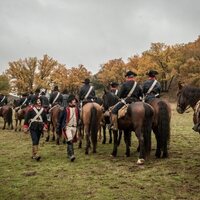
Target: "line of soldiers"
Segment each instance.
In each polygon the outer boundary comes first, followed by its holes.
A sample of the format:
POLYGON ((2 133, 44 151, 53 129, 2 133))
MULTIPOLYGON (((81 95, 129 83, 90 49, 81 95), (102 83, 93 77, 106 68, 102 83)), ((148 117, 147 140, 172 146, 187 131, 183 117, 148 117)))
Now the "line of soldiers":
MULTIPOLYGON (((35 94, 23 94, 19 101, 18 107, 22 108, 31 105, 25 117, 24 128, 24 132, 30 131, 32 142, 32 158, 39 161, 41 157, 38 154, 38 146, 41 135, 43 131, 47 129, 47 125, 48 119, 47 120, 48 109, 56 105, 62 106, 63 108, 58 120, 58 125, 57 130, 63 129, 66 135, 67 139, 67 154, 72 162, 75 158, 74 153, 73 142, 76 135, 77 127, 79 123, 80 119, 79 109, 77 104, 78 100, 74 95, 69 95, 66 89, 62 95, 59 91, 58 86, 55 86, 49 98, 46 97, 45 91, 41 91, 38 89, 36 89, 35 94)), ((132 71, 128 71, 125 76, 126 80, 121 86, 118 91, 118 83, 114 82, 110 83, 110 91, 119 97, 121 101, 115 105, 112 111, 112 128, 117 131, 118 127, 117 122, 117 118, 118 110, 125 104, 143 100, 146 102, 148 102, 155 98, 159 97, 161 89, 160 83, 156 80, 156 76, 158 72, 154 70, 150 70, 147 74, 149 78, 141 85, 136 82, 135 77, 138 75, 132 71)), ((90 79, 84 79, 83 85, 80 89, 79 94, 79 99, 81 106, 88 102, 92 102, 96 100, 96 96, 94 88, 90 83, 90 79)), ((0 105, 7 103, 5 96, 0 95, 0 105)))

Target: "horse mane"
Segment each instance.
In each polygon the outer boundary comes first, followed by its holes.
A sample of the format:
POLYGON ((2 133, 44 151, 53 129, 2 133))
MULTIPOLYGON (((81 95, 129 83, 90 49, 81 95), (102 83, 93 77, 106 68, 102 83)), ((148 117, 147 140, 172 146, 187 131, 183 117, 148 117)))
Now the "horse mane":
POLYGON ((200 101, 200 88, 188 85, 184 87, 183 87, 181 91, 182 95, 186 97, 189 103, 194 106, 198 101, 199 99, 200 101))

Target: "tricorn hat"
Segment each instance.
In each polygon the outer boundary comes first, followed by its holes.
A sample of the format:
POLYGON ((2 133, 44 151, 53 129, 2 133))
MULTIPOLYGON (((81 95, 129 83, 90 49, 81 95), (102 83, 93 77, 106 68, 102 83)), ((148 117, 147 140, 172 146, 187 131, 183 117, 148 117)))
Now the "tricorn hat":
POLYGON ((38 95, 34 95, 31 100, 32 105, 33 104, 37 104, 36 103, 39 98, 41 100, 39 96, 38 95))
POLYGON ((90 79, 86 78, 83 83, 88 84, 90 83, 90 79))
POLYGON ((145 74, 148 75, 150 77, 154 77, 159 74, 158 73, 158 72, 154 70, 150 70, 145 74))
POLYGON ((138 75, 136 73, 132 71, 128 71, 125 75, 125 77, 133 77, 138 75))
POLYGON ((58 91, 58 86, 57 85, 53 87, 55 88, 52 90, 57 91, 58 91))

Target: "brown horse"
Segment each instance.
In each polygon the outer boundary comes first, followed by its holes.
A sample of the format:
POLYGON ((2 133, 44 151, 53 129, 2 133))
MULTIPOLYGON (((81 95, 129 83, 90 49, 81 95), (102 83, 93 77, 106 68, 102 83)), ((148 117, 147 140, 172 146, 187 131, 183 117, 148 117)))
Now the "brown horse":
POLYGON ((56 135, 56 129, 59 115, 61 111, 61 107, 57 104, 56 105, 52 107, 49 111, 50 112, 50 116, 51 120, 49 126, 48 135, 46 139, 46 141, 49 141, 50 135, 50 126, 52 126, 51 130, 53 135, 52 140, 53 141, 55 141, 56 138, 56 144, 59 145, 60 143, 60 139, 62 135, 62 133, 57 134, 57 138, 56 135))
MULTIPOLYGON (((150 105, 143 102, 132 102, 128 107, 128 109, 126 115, 118 120, 118 126, 119 130, 123 130, 124 132, 124 137, 126 145, 126 156, 129 157, 130 155, 130 141, 131 131, 134 131, 139 141, 139 147, 140 145, 139 152, 140 154, 138 159, 137 164, 143 164, 146 158, 149 156, 151 148, 151 131, 154 112, 153 108, 150 105)), ((110 92, 105 90, 104 92, 105 92, 103 96, 104 105, 104 109, 107 110, 114 105, 119 101, 118 97, 117 97, 110 92)), ((118 131, 113 131, 114 137, 114 145, 112 155, 114 158, 117 154, 118 140, 118 131)))
POLYGON ((12 116, 13 114, 12 107, 8 105, 5 105, 1 107, 0 110, 0 115, 4 120, 4 124, 2 129, 5 129, 7 124, 8 124, 9 129, 13 129, 13 123, 12 116))
MULTIPOLYGON (((96 153, 97 141, 97 134, 100 127, 100 123, 102 119, 102 116, 103 112, 102 107, 98 104, 94 102, 88 102, 82 107, 81 114, 81 118, 83 125, 84 131, 86 135, 86 145, 85 154, 88 154, 91 142, 92 141, 93 149, 93 153, 96 153), (91 141, 90 140, 91 138, 91 141)), ((80 143, 81 143, 81 132, 79 136, 80 143)), ((80 144, 78 145, 81 146, 80 144)))
MULTIPOLYGON (((200 123, 200 113, 199 115, 200 109, 200 105, 199 107, 200 101, 200 88, 189 86, 190 85, 184 86, 180 83, 179 82, 178 87, 179 89, 177 95, 177 108, 176 108, 178 113, 182 114, 188 109, 191 107, 192 108, 194 112, 193 116, 193 120, 194 124, 196 124, 200 123)), ((196 131, 200 133, 200 130, 197 129, 196 131)))

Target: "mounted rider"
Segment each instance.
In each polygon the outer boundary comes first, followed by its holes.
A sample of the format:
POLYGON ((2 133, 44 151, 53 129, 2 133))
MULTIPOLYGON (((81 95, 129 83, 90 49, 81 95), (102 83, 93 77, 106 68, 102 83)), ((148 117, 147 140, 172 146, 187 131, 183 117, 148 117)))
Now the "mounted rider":
POLYGON ((23 93, 20 99, 19 98, 19 102, 17 106, 16 108, 15 106, 15 111, 19 113, 20 111, 21 113, 21 110, 25 108, 29 105, 30 101, 28 97, 28 94, 27 93, 23 93))
POLYGON ((63 100, 63 96, 62 95, 59 91, 58 86, 55 86, 52 93, 51 93, 49 102, 51 106, 52 107, 56 105, 61 105, 63 100))
POLYGON ((81 103, 82 105, 83 103, 83 105, 88 102, 92 102, 96 99, 96 95, 95 92, 94 87, 90 85, 90 79, 86 78, 83 83, 85 84, 80 88, 79 95, 79 99, 81 103))
POLYGON ((80 117, 79 110, 77 106, 77 102, 78 102, 75 96, 73 95, 69 95, 68 100, 67 99, 68 106, 60 113, 57 125, 56 132, 58 133, 62 131, 64 135, 67 139, 67 154, 70 160, 73 162, 75 159, 73 145, 74 142, 76 142, 77 134, 77 130, 78 124, 80 117))
POLYGON ((111 115, 112 113, 111 117, 113 126, 112 127, 113 130, 118 130, 118 122, 117 124, 118 118, 118 113, 119 109, 123 107, 124 105, 129 104, 133 102, 140 101, 140 99, 142 96, 142 89, 140 85, 136 82, 135 78, 137 75, 136 73, 132 71, 128 71, 125 76, 126 80, 122 85, 118 93, 118 97, 122 100, 116 104, 112 110, 111 115))
POLYGON ((24 127, 24 131, 26 134, 29 130, 30 132, 30 133, 32 141, 32 159, 39 161, 41 157, 38 154, 38 147, 41 135, 44 132, 42 131, 46 131, 48 127, 47 122, 47 118, 45 109, 43 108, 41 104, 41 100, 39 96, 35 95, 32 99, 32 101, 33 105, 30 108, 25 116, 24 127))
POLYGON ((118 89, 119 84, 116 82, 111 82, 110 85, 110 92, 116 95, 117 95, 119 90, 118 89))
POLYGON ((69 98, 68 90, 66 89, 64 89, 62 93, 63 99, 62 105, 60 105, 64 108, 67 107, 68 103, 68 96, 69 98))
POLYGON ((143 84, 142 88, 143 90, 143 96, 144 94, 143 98, 145 102, 149 102, 156 98, 160 97, 161 88, 161 84, 156 79, 156 75, 158 75, 158 72, 154 70, 150 70, 145 74, 148 76, 148 80, 146 80, 143 84))

